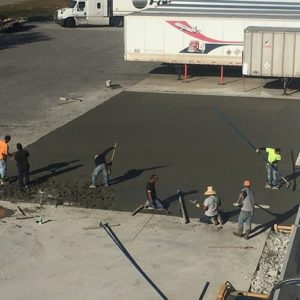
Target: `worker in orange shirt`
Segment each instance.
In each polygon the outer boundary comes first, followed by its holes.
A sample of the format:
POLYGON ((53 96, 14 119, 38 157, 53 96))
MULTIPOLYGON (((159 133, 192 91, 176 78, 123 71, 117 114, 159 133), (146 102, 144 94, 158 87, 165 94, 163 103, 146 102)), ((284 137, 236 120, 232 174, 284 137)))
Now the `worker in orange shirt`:
POLYGON ((8 144, 11 139, 12 138, 8 135, 6 135, 3 140, 0 140, 0 185, 4 185, 6 183, 5 178, 6 180, 7 166, 7 157, 10 156, 9 148, 8 144))

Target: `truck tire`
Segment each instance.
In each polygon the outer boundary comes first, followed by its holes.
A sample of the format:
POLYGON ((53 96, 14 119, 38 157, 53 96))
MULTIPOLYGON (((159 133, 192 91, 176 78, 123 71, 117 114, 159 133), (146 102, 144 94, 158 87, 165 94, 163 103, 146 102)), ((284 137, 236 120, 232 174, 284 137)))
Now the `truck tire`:
POLYGON ((116 27, 123 27, 123 17, 114 17, 112 23, 113 26, 116 27))
POLYGON ((74 18, 67 18, 65 22, 65 26, 69 28, 73 28, 77 26, 76 25, 74 18))

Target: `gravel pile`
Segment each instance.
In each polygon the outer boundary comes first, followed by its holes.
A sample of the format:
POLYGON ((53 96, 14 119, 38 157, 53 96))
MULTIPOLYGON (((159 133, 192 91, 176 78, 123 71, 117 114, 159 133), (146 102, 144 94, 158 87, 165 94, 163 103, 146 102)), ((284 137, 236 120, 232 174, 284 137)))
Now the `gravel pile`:
POLYGON ((290 235, 271 231, 264 247, 262 255, 260 259, 257 271, 256 271, 252 280, 251 285, 250 291, 257 293, 265 293, 269 294, 274 285, 278 282, 281 271, 282 271, 283 261, 287 252, 288 244, 290 239, 290 235))

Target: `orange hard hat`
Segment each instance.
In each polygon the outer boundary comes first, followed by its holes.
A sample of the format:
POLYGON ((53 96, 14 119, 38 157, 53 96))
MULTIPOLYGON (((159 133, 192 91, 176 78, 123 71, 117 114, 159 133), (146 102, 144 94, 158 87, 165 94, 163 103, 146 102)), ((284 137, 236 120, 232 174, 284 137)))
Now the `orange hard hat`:
POLYGON ((245 187, 249 187, 251 184, 250 180, 246 179, 246 181, 245 179, 243 184, 245 187))

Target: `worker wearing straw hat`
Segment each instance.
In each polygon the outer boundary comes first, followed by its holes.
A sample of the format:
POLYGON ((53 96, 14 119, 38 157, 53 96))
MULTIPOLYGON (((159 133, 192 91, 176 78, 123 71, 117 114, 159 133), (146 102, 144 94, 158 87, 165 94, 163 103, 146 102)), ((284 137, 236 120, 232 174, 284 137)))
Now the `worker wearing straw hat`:
POLYGON ((221 203, 220 199, 216 196, 217 192, 214 190, 213 186, 208 186, 206 192, 205 190, 204 195, 208 196, 204 201, 203 205, 199 204, 196 204, 197 207, 202 207, 204 210, 204 215, 200 220, 201 222, 211 224, 212 222, 215 226, 221 224, 222 226, 222 221, 221 216, 219 210, 221 203))

